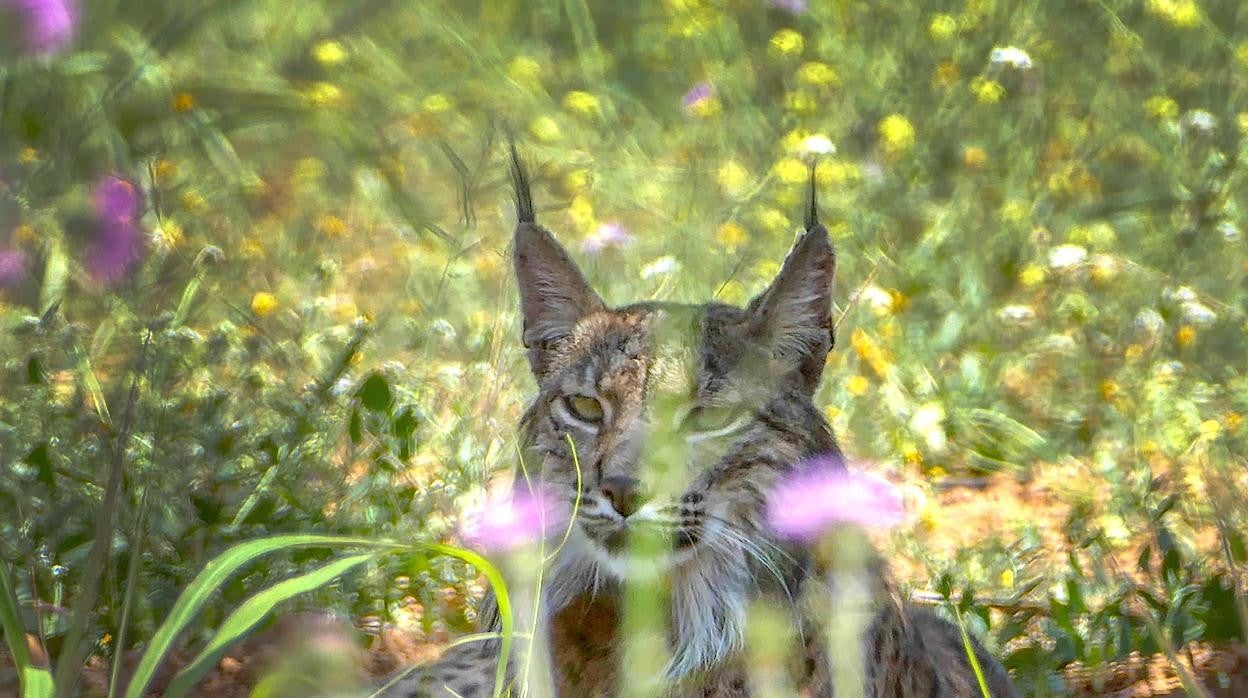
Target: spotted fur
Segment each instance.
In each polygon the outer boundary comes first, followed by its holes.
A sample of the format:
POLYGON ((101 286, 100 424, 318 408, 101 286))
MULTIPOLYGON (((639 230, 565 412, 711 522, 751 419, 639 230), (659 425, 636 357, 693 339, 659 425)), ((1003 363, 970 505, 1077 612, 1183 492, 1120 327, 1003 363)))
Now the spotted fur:
MULTIPOLYGON (((539 392, 521 422, 526 485, 537 482, 578 512, 567 542, 551 565, 541 596, 546 655, 556 693, 562 697, 616 695, 628 672, 619 665, 622 585, 646 570, 666 575, 669 590, 667 696, 749 697, 749 679, 743 656, 748 607, 763 599, 788 612, 801 648, 790 671, 792 680, 811 696, 831 696, 831 672, 813 609, 831 592, 810 551, 772 536, 763 517, 766 495, 778 478, 819 455, 826 467, 843 467, 831 428, 812 400, 833 342, 830 296, 836 257, 815 210, 812 180, 806 227, 771 285, 743 308, 715 303, 696 305, 641 303, 612 308, 603 302, 552 235, 536 224, 526 175, 512 152, 518 216, 513 253, 523 319, 523 340, 539 392), (661 555, 641 556, 629 543, 640 531, 671 546, 661 555)), ((870 574, 875 609, 863 641, 866 694, 875 698, 973 697, 981 695, 956 628, 933 614, 901 603, 877 559, 870 574)), ((498 659, 498 643, 487 642, 455 648, 434 665, 403 679, 387 696, 481 696, 489 693, 498 659)), ((994 697, 1017 695, 1001 665, 973 642, 994 697)), ((481 616, 487 629, 496 627, 497 616, 488 597, 481 616)))

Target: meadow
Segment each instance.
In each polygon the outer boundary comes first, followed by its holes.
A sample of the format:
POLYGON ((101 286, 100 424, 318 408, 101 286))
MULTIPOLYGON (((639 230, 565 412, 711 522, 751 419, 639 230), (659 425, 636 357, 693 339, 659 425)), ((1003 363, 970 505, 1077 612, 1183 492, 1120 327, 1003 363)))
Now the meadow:
MULTIPOLYGON (((817 397, 849 455, 905 492, 906 521, 874 537, 907 591, 982 638, 1026 695, 1248 695, 1248 682, 1248 423, 1248 6, 1234 0, 983 0, 871 3, 846 0, 432 0, 286 3, 275 0, 0 0, 0 628, 0 693, 134 695, 168 663, 180 672, 167 696, 224 671, 221 658, 280 617, 326 608, 359 629, 344 643, 382 674, 385 638, 419 657, 472 630, 489 559, 458 536, 464 514, 504 487, 515 461, 515 427, 533 388, 522 346, 508 247, 515 219, 506 147, 514 139, 532 170, 538 212, 607 300, 746 301, 773 277, 799 229, 810 162, 837 255, 837 341, 817 397)), ((252 666, 242 685, 271 696, 294 674, 358 689, 365 677, 313 660, 252 666)))

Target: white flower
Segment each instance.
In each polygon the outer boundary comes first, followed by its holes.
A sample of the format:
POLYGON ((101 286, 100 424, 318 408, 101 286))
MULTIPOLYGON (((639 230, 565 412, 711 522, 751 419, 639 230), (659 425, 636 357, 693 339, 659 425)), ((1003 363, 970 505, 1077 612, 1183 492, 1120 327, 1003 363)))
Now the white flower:
POLYGON ((1186 320, 1195 325, 1208 325, 1213 323, 1217 318, 1217 314, 1207 306, 1197 301, 1190 301, 1185 303, 1181 306, 1183 314, 1186 320))
POLYGON ((1149 335, 1157 335, 1164 328, 1165 322, 1161 315, 1156 311, 1150 308, 1146 308, 1138 313, 1134 320, 1134 324, 1137 330, 1149 335))
POLYGON ((1197 109, 1189 111, 1182 117, 1182 124, 1189 129, 1208 134, 1213 132, 1217 125, 1217 119, 1209 111, 1197 109))
POLYGON ((859 297, 870 306, 877 315, 882 315, 887 313, 891 310, 893 302, 893 297, 885 290, 875 285, 869 285, 862 290, 859 297))
POLYGON ((940 402, 929 402, 918 408, 910 418, 910 429, 924 439, 929 450, 937 452, 944 450, 947 444, 947 440, 943 424, 947 415, 940 402))
POLYGON ((835 154, 836 148, 832 142, 826 135, 819 133, 807 137, 802 144, 802 150, 807 153, 822 155, 828 155, 835 154))
POLYGON ((680 263, 672 256, 663 256, 652 261, 642 268, 640 275, 643 279, 649 279, 677 271, 680 267, 680 263))
POLYGON ((1175 288, 1168 288, 1163 291, 1163 298, 1169 301, 1181 304, 1196 301, 1198 297, 1195 291, 1191 287, 1185 286, 1175 288))
POLYGON ((1086 249, 1080 246, 1071 244, 1065 244, 1054 248, 1050 251, 1049 258, 1050 265, 1055 269, 1068 269, 1082 264, 1088 258, 1088 253, 1086 249))
POLYGON ((1003 321, 1011 324, 1020 325, 1025 325, 1030 323, 1035 319, 1036 315, 1035 311, 1030 307, 1022 305, 1010 305, 1002 308, 998 311, 998 317, 1003 321))
POLYGON ((1239 227, 1231 221, 1223 221, 1217 225, 1216 229, 1220 232, 1227 241, 1234 241, 1239 239, 1241 233, 1239 227))
POLYGON ((998 47, 993 48, 990 54, 990 63, 997 65, 1007 65, 1020 70, 1029 70, 1033 65, 1031 57, 1022 49, 1012 46, 998 47))

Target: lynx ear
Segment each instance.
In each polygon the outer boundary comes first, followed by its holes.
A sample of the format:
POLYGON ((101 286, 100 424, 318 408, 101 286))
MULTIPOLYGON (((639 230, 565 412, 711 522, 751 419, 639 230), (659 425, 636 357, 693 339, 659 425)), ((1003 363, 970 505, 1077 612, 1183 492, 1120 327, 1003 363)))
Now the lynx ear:
POLYGON ((520 303, 523 322, 523 343, 529 350, 530 364, 535 374, 543 374, 546 364, 546 354, 552 344, 570 335, 577 322, 587 315, 605 307, 598 295, 589 285, 566 251, 547 230, 536 224, 527 176, 513 144, 511 148, 513 184, 515 191, 518 222, 513 239, 513 258, 520 294, 520 303))
POLYGON ((767 289, 749 303, 751 333, 770 348, 772 354, 778 358, 795 362, 806 387, 812 392, 818 385, 826 357, 834 342, 831 314, 831 290, 835 268, 835 254, 825 227, 818 221, 815 194, 814 169, 812 165, 804 232, 788 254, 780 271, 767 289))

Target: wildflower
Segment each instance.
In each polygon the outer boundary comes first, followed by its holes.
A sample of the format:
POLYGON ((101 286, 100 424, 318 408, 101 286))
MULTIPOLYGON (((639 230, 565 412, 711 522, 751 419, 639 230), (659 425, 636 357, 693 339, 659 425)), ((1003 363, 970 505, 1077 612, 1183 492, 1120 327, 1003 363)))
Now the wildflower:
POLYGON ((1211 134, 1215 129, 1217 125, 1217 119, 1209 111, 1197 109, 1188 111, 1182 118, 1181 123, 1186 129, 1204 134, 1211 134))
POLYGON ((1179 114, 1179 105, 1170 97, 1163 95, 1157 95, 1146 100, 1144 107, 1149 116, 1155 119, 1160 120, 1173 119, 1179 114))
POLYGON ((267 317, 278 309, 279 303, 275 295, 269 292, 260 291, 255 293, 251 299, 250 306, 253 313, 257 316, 262 318, 267 317))
POLYGON ((777 161, 773 166, 772 171, 780 181, 789 184, 797 184, 805 182, 808 176, 809 172, 807 165, 796 158, 789 157, 777 161))
POLYGON ((970 90, 975 94, 977 101, 986 105, 999 103, 1006 93, 1005 88, 998 82, 994 80, 983 78, 977 78, 971 82, 970 90))
POLYGON ((1191 325, 1183 325, 1176 331, 1176 341, 1180 348, 1185 348, 1194 344, 1197 337, 1197 330, 1191 325))
POLYGON ((1248 39, 1239 43, 1236 49, 1235 54, 1238 61, 1244 64, 1248 65, 1248 39))
POLYGON ((1200 302, 1194 300, 1186 302, 1181 305, 1181 309, 1184 319, 1196 326, 1206 326, 1212 324, 1217 318, 1217 314, 1207 306, 1200 302))
POLYGON ((317 44, 313 49, 312 54, 314 59, 319 63, 328 67, 338 65, 345 61, 347 55, 346 51, 339 42, 331 40, 326 40, 317 44))
POLYGON ((935 14, 929 24, 928 31, 930 36, 935 40, 942 41, 952 38, 956 33, 958 28, 956 19, 952 16, 947 14, 935 14))
POLYGON ((460 536, 471 544, 493 552, 509 551, 538 541, 550 532, 558 529, 561 516, 552 498, 541 490, 531 492, 518 489, 507 499, 488 502, 477 510, 469 512, 459 530, 460 536))
POLYGON ((836 148, 831 139, 821 133, 808 136, 804 139, 801 146, 801 150, 805 153, 813 155, 831 155, 836 153, 836 148))
POLYGON ((1023 326, 1029 324, 1035 320, 1036 314, 1034 310, 1028 306, 1018 305, 1009 305, 1001 308, 998 312, 998 317, 1004 322, 1018 326, 1023 326))
POLYGON ((601 113, 601 107, 599 99, 595 95, 584 91, 575 90, 569 92, 564 96, 563 103, 564 108, 573 113, 583 117, 589 118, 598 117, 601 113))
POLYGON ((909 426, 913 432, 923 437, 929 450, 935 452, 943 451, 948 443, 945 428, 946 413, 942 405, 938 402, 929 402, 919 407, 910 418, 909 426))
POLYGON ((708 82, 700 82, 692 87, 682 98, 681 102, 683 108, 687 114, 697 117, 705 117, 712 116, 720 111, 720 105, 714 85, 708 82))
POLYGON ((899 114, 891 114, 880 121, 877 128, 885 149, 888 153, 897 154, 904 152, 912 147, 915 141, 915 130, 909 119, 899 114))
POLYGON ((1217 438, 1222 431, 1222 427, 1221 423, 1214 419, 1204 420, 1199 426, 1198 430, 1201 438, 1205 440, 1212 440, 1217 438))
POLYGON ((191 111, 196 105, 196 99, 191 93, 183 91, 176 94, 171 102, 171 106, 173 110, 179 113, 183 113, 191 111))
POLYGON ((66 48, 72 39, 78 19, 78 4, 72 0, 6 0, 22 24, 25 43, 29 51, 35 55, 46 56, 56 53, 66 48))
POLYGON ((434 93, 424 98, 421 103, 421 107, 425 112, 433 114, 441 113, 449 111, 453 109, 455 105, 453 100, 447 95, 440 93, 434 93))
POLYGON ((592 234, 584 239, 581 246, 582 251, 591 254, 598 253, 610 247, 622 248, 631 245, 634 240, 633 235, 622 225, 617 222, 601 223, 592 234))
POLYGON ((1118 383, 1110 378, 1101 382, 1099 388, 1102 398, 1107 402, 1111 402, 1120 393, 1120 387, 1118 383))
POLYGON ((948 87, 957 83, 961 78, 961 72, 956 63, 949 61, 944 61, 934 70, 932 80, 933 84, 938 87, 948 87))
POLYGON ((1071 244, 1057 246, 1049 252, 1049 263, 1052 268, 1061 270, 1075 267, 1083 263, 1087 258, 1088 254, 1086 249, 1080 246, 1071 244))
POLYGON ((861 470, 847 468, 838 458, 824 457, 806 463, 780 481, 769 493, 766 514, 767 521, 772 530, 784 537, 794 539, 812 539, 838 526, 847 525, 866 527, 890 527, 900 522, 905 514, 902 499, 897 488, 885 479, 861 470))
POLYGON ((977 146, 968 146, 963 149, 962 158, 963 164, 968 167, 974 169, 980 169, 986 165, 988 158, 986 151, 982 148, 977 146))
POLYGON ((24 165, 28 165, 36 162, 39 158, 39 153, 37 149, 28 146, 21 149, 18 154, 18 162, 24 165))
POLYGON ((815 96, 804 90, 798 90, 786 94, 784 100, 785 110, 800 115, 811 115, 815 113, 818 105, 815 96))
POLYGON ((333 83, 321 81, 314 84, 305 94, 308 100, 314 104, 320 106, 333 106, 340 103, 343 99, 344 95, 343 90, 333 83))
POLYGON ((562 133, 559 124, 552 118, 548 116, 539 116, 530 123, 529 131, 531 135, 539 141, 548 143, 556 141, 562 138, 562 133))
POLYGON ((770 38, 769 46, 771 50, 781 55, 790 56, 800 54, 804 48, 804 39, 801 34, 791 29, 786 28, 778 31, 770 38))
POLYGON ((805 13, 808 9, 808 4, 807 0, 769 0, 770 4, 778 8, 789 12, 796 15, 805 13))
POLYGON ((537 61, 531 58, 521 56, 513 59, 508 65, 507 70, 507 74, 509 78, 518 83, 530 86, 536 86, 540 85, 541 66, 537 61))
POLYGON ((347 224, 341 217, 331 214, 323 214, 318 216, 315 222, 316 229, 327 236, 336 237, 340 237, 346 234, 349 229, 347 224))
POLYGON ((641 279, 649 279, 673 273, 679 270, 680 264, 673 256, 662 256, 645 265, 640 272, 641 279))
POLYGON ((132 183, 115 176, 107 176, 98 182, 94 191, 94 206, 97 222, 94 238, 89 248, 87 265, 92 275, 101 282, 108 283, 118 280, 133 269, 141 259, 144 249, 144 236, 138 221, 142 208, 141 196, 132 183))
POLYGON ((765 230, 774 234, 777 234, 791 229, 791 223, 788 215, 784 212, 772 207, 764 207, 756 213, 756 218, 760 226, 765 230))
POLYGON ((743 227, 731 220, 720 225, 715 234, 715 242, 729 250, 734 250, 739 247, 748 240, 748 233, 743 227))
POLYGON ((833 86, 839 84, 840 79, 834 69, 822 62, 806 62, 797 70, 797 79, 803 83, 814 86, 833 86))
POLYGON ((846 385, 849 393, 854 396, 860 397, 866 394, 870 387, 870 383, 868 379, 861 375, 854 375, 849 378, 846 385))
POLYGON ((747 169, 736 160, 728 160, 721 164, 717 171, 716 176, 717 181, 722 190, 727 194, 735 197, 744 194, 750 182, 750 175, 747 169))
POLYGON ((13 287, 20 283, 26 276, 27 256, 23 251, 12 248, 0 248, 0 287, 13 287))
POLYGON ((1023 50, 1013 46, 1006 47, 996 47, 991 50, 989 60, 993 65, 1008 66, 1020 70, 1029 70, 1034 66, 1031 57, 1023 50))

